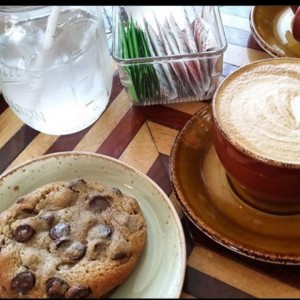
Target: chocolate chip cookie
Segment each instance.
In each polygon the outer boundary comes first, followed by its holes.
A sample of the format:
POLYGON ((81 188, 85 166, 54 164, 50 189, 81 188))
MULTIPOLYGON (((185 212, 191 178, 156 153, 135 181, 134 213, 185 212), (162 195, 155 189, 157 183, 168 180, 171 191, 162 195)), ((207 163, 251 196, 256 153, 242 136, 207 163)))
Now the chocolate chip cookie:
POLYGON ((12 206, 0 214, 0 297, 7 298, 74 298, 107 297, 113 290, 124 282, 135 267, 145 247, 147 239, 147 224, 137 200, 130 196, 125 194, 119 188, 111 188, 95 182, 89 182, 82 179, 75 179, 68 182, 54 182, 41 187, 17 199, 12 206))

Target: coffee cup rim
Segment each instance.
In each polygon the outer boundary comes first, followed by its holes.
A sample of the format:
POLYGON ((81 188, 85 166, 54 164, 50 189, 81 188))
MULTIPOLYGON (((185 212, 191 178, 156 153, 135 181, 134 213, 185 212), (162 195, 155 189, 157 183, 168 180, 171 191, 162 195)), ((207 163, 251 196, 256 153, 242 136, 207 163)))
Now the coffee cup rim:
POLYGON ((281 64, 285 62, 297 62, 300 66, 300 59, 292 57, 278 57, 276 58, 270 58, 258 60, 247 64, 236 69, 223 80, 216 90, 212 99, 211 107, 212 107, 211 111, 212 119, 220 133, 224 136, 229 143, 243 153, 244 153, 256 160, 260 162, 266 163, 270 165, 280 167, 294 169, 300 169, 300 163, 297 163, 272 159, 251 151, 247 148, 243 146, 239 143, 233 140, 227 132, 223 130, 220 121, 219 121, 216 107, 217 97, 221 90, 226 86, 228 82, 234 78, 239 74, 244 72, 246 70, 256 66, 270 63, 274 62, 276 64, 281 64))

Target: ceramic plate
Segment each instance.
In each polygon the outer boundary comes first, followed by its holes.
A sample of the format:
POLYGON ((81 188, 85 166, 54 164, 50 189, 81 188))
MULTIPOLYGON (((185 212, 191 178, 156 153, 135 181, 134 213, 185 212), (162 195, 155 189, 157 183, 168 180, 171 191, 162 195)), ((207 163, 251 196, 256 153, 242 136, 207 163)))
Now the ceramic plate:
POLYGON ((300 264, 300 214, 294 215, 276 215, 263 212, 248 205, 234 192, 229 184, 225 171, 217 157, 212 141, 211 122, 211 109, 210 105, 198 111, 185 125, 176 138, 170 154, 170 174, 174 190, 183 211, 187 216, 199 229, 216 242, 238 253, 257 260, 281 264, 300 264))
POLYGON ((250 13, 250 27, 253 35, 258 44, 268 53, 274 57, 300 57, 300 43, 295 40, 292 35, 292 19, 294 14, 290 6, 279 5, 277 6, 253 6, 250 13))
POLYGON ((136 198, 139 203, 147 221, 148 229, 148 238, 146 247, 136 268, 125 283, 116 289, 110 298, 180 298, 185 273, 186 259, 186 251, 185 240, 181 222, 177 213, 169 198, 164 193, 159 186, 148 177, 132 167, 118 160, 97 154, 80 152, 62 152, 43 156, 20 165, 0 177, 0 212, 7 208, 14 202, 16 198, 33 190, 47 183, 58 180, 68 180, 76 178, 83 178, 87 180, 96 180, 105 185, 118 188, 124 192, 136 198))

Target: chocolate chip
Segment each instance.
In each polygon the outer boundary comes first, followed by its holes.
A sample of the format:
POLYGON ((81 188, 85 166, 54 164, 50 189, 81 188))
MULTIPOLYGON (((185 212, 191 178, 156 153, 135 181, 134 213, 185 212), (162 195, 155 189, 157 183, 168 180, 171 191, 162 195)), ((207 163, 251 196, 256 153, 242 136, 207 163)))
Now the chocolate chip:
POLYGON ((98 226, 99 230, 99 235, 102 237, 109 237, 111 235, 112 231, 111 227, 109 225, 105 224, 101 224, 98 226))
POLYGON ((47 296, 51 298, 57 298, 64 297, 64 296, 66 292, 69 288, 69 286, 63 279, 56 277, 51 277, 53 278, 49 278, 46 282, 46 285, 45 285, 47 296))
POLYGON ((31 239, 32 236, 34 235, 35 231, 30 225, 26 224, 22 224, 17 227, 16 228, 14 232, 14 238, 19 242, 25 242, 31 239))
POLYGON ((62 244, 70 241, 70 238, 68 237, 62 237, 60 238, 56 240, 55 239, 55 244, 57 248, 61 246, 62 244))
POLYGON ((94 244, 94 252, 100 253, 101 251, 105 250, 106 246, 103 242, 98 242, 94 244))
POLYGON ((68 187, 75 192, 79 192, 76 188, 81 185, 85 185, 88 183, 83 179, 74 179, 76 180, 71 180, 69 183, 68 187))
POLYGON ((35 285, 35 275, 32 273, 28 271, 25 271, 18 274, 12 279, 12 283, 11 286, 14 291, 19 294, 25 294, 31 290, 32 290, 35 285))
POLYGON ((102 252, 104 252, 107 247, 108 247, 106 243, 102 241, 96 241, 92 246, 93 252, 90 252, 89 255, 92 260, 95 260, 99 258, 100 257, 101 257, 102 252))
POLYGON ((88 235, 90 239, 98 239, 96 240, 108 238, 112 235, 113 229, 110 225, 104 224, 99 224, 90 228, 88 235))
POLYGON ((16 217, 18 219, 23 219, 34 216, 38 214, 36 210, 33 208, 22 208, 18 213, 16 217))
POLYGON ((127 257, 127 254, 123 252, 119 252, 115 254, 112 259, 115 260, 121 260, 127 257))
POLYGON ((94 211, 95 212, 99 212, 99 213, 110 207, 110 197, 108 196, 104 196, 92 194, 88 196, 88 201, 90 209, 94 211))
POLYGON ((58 240, 64 238, 68 236, 70 232, 70 225, 66 223, 62 222, 59 223, 55 225, 55 226, 51 228, 50 233, 49 233, 51 238, 54 240, 58 240))
POLYGON ((67 298, 78 298, 76 299, 82 298, 86 298, 91 292, 90 288, 88 287, 83 286, 79 285, 74 285, 76 286, 72 286, 68 291, 66 295, 67 298))
POLYGON ((118 188, 116 187, 112 187, 113 192, 119 196, 122 196, 123 195, 122 191, 118 188))
POLYGON ((54 216, 53 213, 49 212, 48 212, 41 214, 39 217, 40 220, 44 222, 49 226, 51 226, 54 220, 54 216))
POLYGON ((65 251, 65 256, 70 259, 73 260, 78 260, 82 258, 85 255, 86 251, 86 246, 81 243, 77 241, 74 241, 65 251))
POLYGON ((71 186, 71 187, 78 184, 87 184, 87 183, 84 179, 80 178, 78 179, 72 180, 69 182, 69 186, 71 186))
POLYGON ((23 208, 21 211, 25 214, 30 215, 34 215, 32 216, 37 215, 37 211, 33 208, 23 208))
POLYGON ((22 196, 20 197, 16 200, 16 203, 21 203, 26 199, 22 196))

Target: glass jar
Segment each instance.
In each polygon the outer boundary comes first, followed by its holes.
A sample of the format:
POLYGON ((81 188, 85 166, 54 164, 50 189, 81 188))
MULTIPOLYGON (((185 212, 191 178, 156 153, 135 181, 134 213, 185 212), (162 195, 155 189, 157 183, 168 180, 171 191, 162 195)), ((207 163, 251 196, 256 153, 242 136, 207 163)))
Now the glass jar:
POLYGON ((6 102, 21 120, 33 128, 47 134, 60 135, 74 133, 86 128, 95 122, 105 109, 108 103, 112 86, 112 75, 111 60, 104 25, 101 6, 0 6, 0 89, 6 102))

